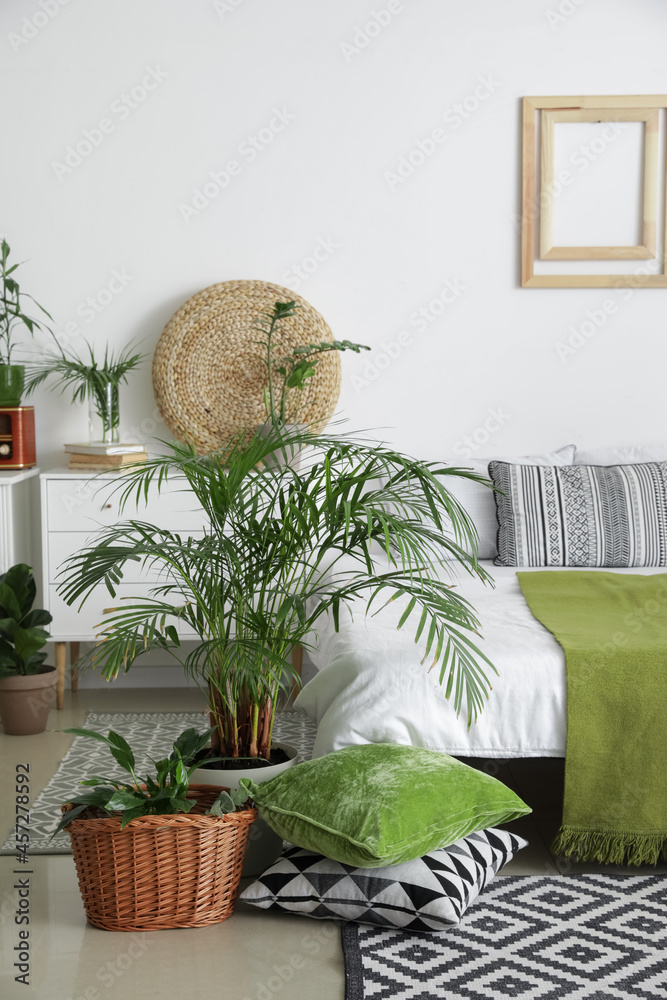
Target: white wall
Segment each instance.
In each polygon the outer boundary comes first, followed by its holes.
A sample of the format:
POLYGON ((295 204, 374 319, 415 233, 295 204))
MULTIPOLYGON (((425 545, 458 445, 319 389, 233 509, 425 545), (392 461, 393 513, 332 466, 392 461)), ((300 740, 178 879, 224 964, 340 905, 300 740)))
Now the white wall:
MULTIPOLYGON (((664 48, 667 12, 660 0, 479 0, 465 4, 442 0, 343 0, 335 4, 302 0, 4 0, 1 9, 3 155, 0 168, 4 207, 0 227, 24 265, 24 285, 53 313, 59 332, 74 322, 79 333, 100 344, 140 338, 151 351, 167 319, 188 296, 211 283, 233 278, 258 278, 281 282, 322 241, 334 249, 298 289, 323 313, 337 335, 372 345, 373 355, 345 357, 340 409, 354 427, 381 427, 393 443, 424 457, 462 456, 464 437, 482 427, 490 409, 507 415, 482 452, 535 451, 574 441, 582 445, 664 438, 664 290, 637 290, 585 345, 562 361, 556 350, 606 297, 604 290, 523 290, 518 287, 519 97, 525 94, 659 93, 666 90, 664 48), (241 171, 199 214, 186 221, 180 206, 231 159, 241 171), (390 184, 401 160, 438 126, 447 138, 407 180, 390 184), (66 173, 55 165, 105 117, 112 129, 79 165, 66 173), (244 140, 278 121, 273 109, 286 110, 291 119, 251 163, 244 140), (448 281, 463 290, 420 330, 413 314, 436 298, 448 281), (107 287, 115 271, 132 277, 97 315, 84 302, 107 287), (358 29, 392 7, 390 22, 362 49, 358 29), (485 98, 466 120, 447 111, 474 95, 482 80, 485 98), (154 89, 132 110, 121 103, 149 72, 154 89), (385 344, 395 354, 401 330, 412 339, 382 373, 366 366, 387 364, 385 344)), ((40 465, 56 464, 62 442, 86 435, 86 413, 44 389, 36 397, 40 465)), ((149 435, 156 425, 148 366, 123 394, 125 434, 149 435)))
MULTIPOLYGON (((3 231, 20 259, 24 284, 53 314, 58 332, 119 345, 138 337, 151 352, 166 321, 185 299, 208 284, 235 278, 260 278, 296 287, 294 272, 319 244, 322 261, 297 289, 323 313, 337 336, 370 344, 373 355, 345 357, 340 410, 354 428, 382 428, 386 439, 415 454, 435 458, 550 449, 572 441, 582 446, 665 439, 665 289, 634 291, 582 347, 561 359, 558 350, 608 295, 602 290, 519 289, 517 216, 520 190, 520 97, 524 95, 664 93, 667 10, 661 0, 359 0, 140 0, 3 0, 0 10, 3 231), (239 164, 237 175, 197 215, 182 208, 232 159, 239 164), (411 176, 397 182, 398 164, 437 127, 447 137, 411 176), (71 170, 58 167, 89 130, 100 143, 71 170), (477 432, 478 443, 491 410, 502 415, 487 444, 469 449, 463 440, 477 432), (251 159, 247 138, 274 126, 273 139, 251 159), (123 97, 144 81, 152 89, 131 109, 123 97), (449 302, 437 317, 430 305, 444 291, 449 302), (102 306, 96 314, 85 305, 91 295, 102 306)), ((35 396, 40 466, 58 464, 62 442, 86 436, 86 412, 44 389, 35 396)), ((156 415, 148 365, 123 393, 124 437, 167 436, 156 415)))

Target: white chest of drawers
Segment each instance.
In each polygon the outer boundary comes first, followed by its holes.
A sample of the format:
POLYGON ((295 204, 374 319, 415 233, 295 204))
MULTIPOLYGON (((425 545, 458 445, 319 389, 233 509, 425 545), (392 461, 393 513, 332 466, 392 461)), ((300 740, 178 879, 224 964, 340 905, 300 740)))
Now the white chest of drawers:
POLYGON ((37 529, 33 526, 32 509, 32 484, 30 480, 40 472, 36 467, 26 470, 0 471, 0 573, 4 573, 12 565, 21 562, 33 565, 32 532, 37 529))
MULTIPOLYGON (((52 615, 51 636, 55 644, 55 660, 58 671, 57 705, 62 708, 65 680, 66 643, 70 641, 72 662, 77 660, 80 641, 94 641, 104 611, 113 601, 104 585, 95 588, 82 607, 67 604, 57 592, 63 561, 92 542, 98 531, 121 520, 134 519, 145 521, 183 534, 197 536, 208 522, 205 513, 188 490, 181 488, 178 481, 162 487, 158 496, 157 488, 152 489, 146 502, 139 505, 127 504, 121 514, 117 474, 89 475, 63 469, 56 469, 41 474, 42 565, 44 606, 52 615)), ((118 588, 118 597, 148 595, 152 580, 137 564, 129 564, 118 588)), ((76 691, 76 670, 72 669, 72 688, 76 691)))

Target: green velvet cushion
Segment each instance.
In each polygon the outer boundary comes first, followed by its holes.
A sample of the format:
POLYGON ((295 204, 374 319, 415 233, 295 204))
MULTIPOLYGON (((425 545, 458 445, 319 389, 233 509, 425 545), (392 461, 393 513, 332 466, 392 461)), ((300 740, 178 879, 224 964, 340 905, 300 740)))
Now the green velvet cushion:
POLYGON ((240 781, 253 798, 263 819, 288 842, 351 866, 365 868, 399 864, 446 846, 473 832, 521 817, 532 810, 511 790, 491 776, 474 769, 445 754, 422 748, 392 744, 366 744, 342 749, 320 758, 299 764, 268 782, 257 784, 246 778, 240 781))

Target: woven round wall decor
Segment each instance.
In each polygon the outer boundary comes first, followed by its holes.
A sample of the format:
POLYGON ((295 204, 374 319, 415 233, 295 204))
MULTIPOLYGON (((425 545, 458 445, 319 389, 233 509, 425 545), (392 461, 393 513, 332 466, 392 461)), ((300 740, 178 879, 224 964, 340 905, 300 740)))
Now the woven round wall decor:
MULTIPOLYGON (((255 427, 267 420, 263 394, 267 379, 262 333, 252 325, 261 313, 272 309, 276 301, 296 301, 300 306, 294 316, 281 323, 274 357, 279 358, 301 345, 334 340, 332 332, 320 314, 307 302, 292 291, 278 285, 261 281, 239 280, 215 284, 197 293, 181 306, 164 328, 154 353, 152 375, 154 394, 163 419, 176 438, 182 441, 193 441, 199 453, 207 453, 223 447, 238 432, 255 427)), ((324 428, 333 414, 340 393, 341 365, 339 352, 333 351, 322 355, 315 372, 302 391, 293 393, 292 407, 298 406, 298 421, 324 428)))

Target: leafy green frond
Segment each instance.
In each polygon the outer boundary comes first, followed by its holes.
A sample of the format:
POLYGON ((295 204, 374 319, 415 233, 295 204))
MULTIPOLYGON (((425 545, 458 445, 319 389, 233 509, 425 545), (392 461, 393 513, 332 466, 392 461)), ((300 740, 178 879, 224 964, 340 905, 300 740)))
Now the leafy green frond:
POLYGON ((13 336, 14 328, 24 326, 32 337, 35 330, 47 330, 51 332, 49 327, 26 313, 22 300, 27 299, 48 319, 52 321, 51 315, 29 294, 22 291, 15 277, 11 277, 23 262, 7 265, 11 251, 8 242, 3 238, 0 244, 0 364, 7 365, 12 364, 12 354, 15 346, 13 336))
POLYGON ((68 560, 62 574, 60 591, 69 603, 83 600, 101 583, 114 595, 129 562, 158 575, 150 596, 115 608, 101 627, 101 641, 93 656, 108 678, 129 667, 145 650, 160 647, 178 656, 185 628, 195 633, 200 645, 181 662, 205 690, 218 692, 220 710, 234 714, 246 695, 273 704, 277 686, 290 682, 289 652, 295 644, 308 645, 317 621, 330 612, 339 628, 341 606, 351 612, 362 600, 370 613, 381 612, 381 601, 404 601, 398 620, 402 628, 411 627, 430 667, 440 666, 441 678, 459 712, 464 705, 470 719, 477 715, 490 689, 485 671, 491 666, 474 643, 480 626, 472 608, 455 589, 456 575, 463 572, 491 582, 475 557, 476 532, 467 514, 446 487, 453 474, 485 482, 463 470, 412 459, 384 445, 359 438, 317 434, 307 427, 269 427, 249 438, 240 434, 222 451, 201 457, 190 443, 169 445, 166 454, 124 472, 116 486, 121 507, 142 502, 166 485, 181 491, 204 510, 207 525, 200 537, 184 537, 135 518, 102 530, 93 544, 68 560))
POLYGON ((93 346, 88 341, 84 341, 89 357, 83 361, 71 347, 57 344, 57 350, 45 351, 38 360, 32 361, 27 365, 26 378, 26 389, 30 391, 51 377, 55 388, 59 388, 61 393, 70 390, 72 402, 81 402, 89 398, 94 398, 108 386, 116 387, 127 382, 128 375, 139 366, 146 356, 130 344, 115 353, 106 344, 103 356, 96 358, 93 346))
MULTIPOLYGON (((113 731, 109 731, 108 737, 93 730, 71 728, 63 731, 71 734, 94 739, 105 744, 113 757, 131 776, 131 783, 98 777, 85 780, 80 784, 92 786, 94 790, 71 798, 73 808, 64 814, 53 836, 91 807, 107 815, 121 815, 121 831, 134 819, 143 816, 187 813, 195 806, 195 799, 188 797, 191 775, 198 765, 196 755, 207 745, 213 729, 200 733, 191 728, 185 731, 175 740, 169 756, 154 763, 154 773, 139 777, 134 774, 135 761, 133 752, 125 740, 113 731)), ((216 810, 212 815, 223 815, 224 811, 232 811, 244 807, 247 795, 231 795, 231 805, 225 810, 216 810)))

